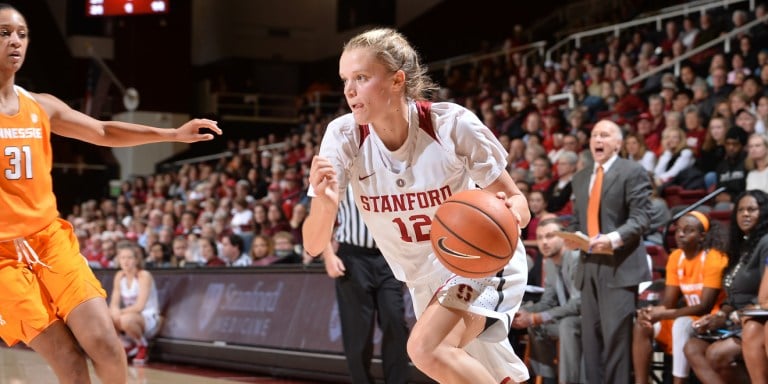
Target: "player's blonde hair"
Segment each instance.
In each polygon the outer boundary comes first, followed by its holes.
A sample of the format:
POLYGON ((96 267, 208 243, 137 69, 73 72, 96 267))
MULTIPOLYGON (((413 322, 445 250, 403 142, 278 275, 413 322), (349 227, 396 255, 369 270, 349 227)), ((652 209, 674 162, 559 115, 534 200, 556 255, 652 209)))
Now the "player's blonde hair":
POLYGON ((344 51, 357 48, 368 48, 374 50, 377 57, 385 67, 394 72, 402 69, 405 74, 405 95, 415 100, 422 100, 427 98, 427 93, 434 91, 438 88, 427 75, 427 68, 421 65, 419 55, 401 33, 389 28, 377 28, 362 33, 349 40, 344 46, 344 51))

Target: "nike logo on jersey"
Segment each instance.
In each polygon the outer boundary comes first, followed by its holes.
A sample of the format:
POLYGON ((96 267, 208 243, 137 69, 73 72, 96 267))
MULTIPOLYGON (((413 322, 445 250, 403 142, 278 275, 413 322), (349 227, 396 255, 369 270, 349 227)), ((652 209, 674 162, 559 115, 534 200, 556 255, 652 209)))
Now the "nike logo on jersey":
POLYGON ((464 259, 480 259, 480 256, 472 255, 467 254, 459 252, 447 247, 445 244, 446 237, 440 237, 437 242, 438 248, 444 253, 451 256, 464 259))
POLYGON ((362 181, 367 179, 375 174, 375 172, 372 173, 366 176, 359 176, 359 181, 362 181))

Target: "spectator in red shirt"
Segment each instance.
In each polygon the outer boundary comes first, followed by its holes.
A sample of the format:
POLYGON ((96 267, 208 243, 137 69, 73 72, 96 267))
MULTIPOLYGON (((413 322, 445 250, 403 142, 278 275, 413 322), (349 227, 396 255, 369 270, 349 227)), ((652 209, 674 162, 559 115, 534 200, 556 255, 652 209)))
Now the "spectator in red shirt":
POLYGON ((552 165, 547 155, 541 155, 533 160, 531 168, 531 175, 533 182, 531 189, 533 191, 546 191, 550 186, 553 181, 551 175, 552 165))
POLYGON ((218 256, 218 250, 216 242, 214 239, 207 237, 201 237, 198 241, 199 246, 201 254, 205 262, 205 267, 223 267, 227 264, 218 256))
POLYGON ((686 133, 686 143, 688 147, 694 151, 694 156, 699 156, 707 132, 706 128, 702 125, 702 119, 697 107, 690 105, 684 111, 684 121, 686 133))
POLYGON ((637 125, 637 133, 643 138, 646 148, 656 154, 660 153, 661 149, 661 145, 660 134, 653 128, 653 116, 646 112, 639 114, 637 125))
POLYGON ((624 80, 620 79, 613 81, 613 91, 617 99, 614 105, 614 112, 623 118, 634 117, 646 109, 645 103, 636 95, 630 92, 624 80))

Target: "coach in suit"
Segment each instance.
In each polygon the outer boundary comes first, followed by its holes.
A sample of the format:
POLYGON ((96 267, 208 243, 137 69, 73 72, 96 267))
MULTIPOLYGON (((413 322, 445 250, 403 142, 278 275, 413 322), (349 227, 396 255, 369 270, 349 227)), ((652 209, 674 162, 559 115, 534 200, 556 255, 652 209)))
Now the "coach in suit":
MULTIPOLYGON (((650 179, 645 171, 639 164, 619 157, 618 153, 623 141, 622 133, 618 125, 608 120, 601 120, 593 128, 590 140, 590 150, 594 159, 594 167, 581 170, 572 179, 575 200, 573 220, 569 229, 588 234, 590 240, 588 250, 582 253, 582 261, 577 271, 575 280, 582 293, 582 342, 588 383, 631 383, 631 353, 633 317, 636 309, 638 284, 651 279, 642 238, 650 223, 651 193, 650 179)), ((575 248, 574 242, 568 241, 567 245, 575 248)))
POLYGON ((541 221, 537 227, 537 246, 544 260, 545 281, 542 296, 536 303, 524 305, 516 314, 511 327, 519 329, 527 328, 530 346, 530 363, 536 375, 543 377, 543 384, 570 383, 581 383, 585 381, 581 367, 582 363, 581 326, 580 309, 581 305, 580 292, 575 285, 575 276, 580 257, 579 252, 565 249, 563 239, 554 234, 563 229, 557 218, 541 221), (559 345, 559 353, 556 352, 559 345), (554 341, 559 340, 559 344, 554 341))

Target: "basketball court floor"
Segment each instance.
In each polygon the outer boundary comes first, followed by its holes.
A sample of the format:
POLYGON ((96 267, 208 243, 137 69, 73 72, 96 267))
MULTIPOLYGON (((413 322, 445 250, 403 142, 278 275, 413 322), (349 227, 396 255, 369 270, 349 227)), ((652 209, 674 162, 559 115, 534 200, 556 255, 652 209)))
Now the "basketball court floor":
MULTIPOLYGON (((185 366, 151 362, 145 366, 129 366, 129 384, 146 384, 153 383, 176 384, 223 384, 250 383, 273 384, 311 384, 307 381, 277 379, 269 377, 257 377, 249 374, 210 370, 185 366)), ((45 361, 34 352, 23 348, 10 348, 0 347, 0 384, 35 384, 56 383, 57 379, 45 361)), ((91 369, 92 383, 100 383, 91 369)))

